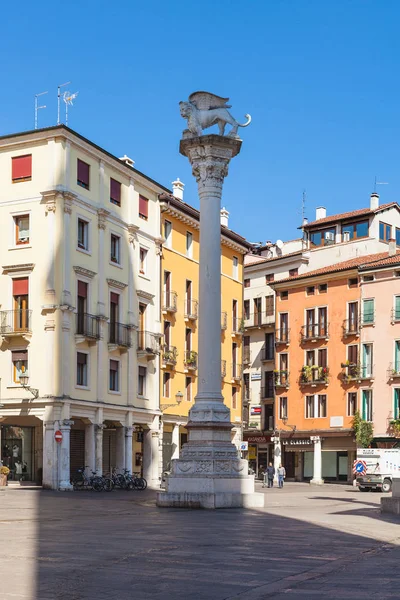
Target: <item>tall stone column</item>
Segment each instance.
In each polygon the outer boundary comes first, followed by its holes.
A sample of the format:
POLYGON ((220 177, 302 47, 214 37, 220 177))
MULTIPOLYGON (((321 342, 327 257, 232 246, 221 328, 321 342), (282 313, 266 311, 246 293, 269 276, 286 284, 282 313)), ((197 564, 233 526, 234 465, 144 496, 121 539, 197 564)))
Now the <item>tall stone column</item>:
POLYGON ((54 434, 56 429, 54 421, 46 420, 43 424, 43 471, 42 484, 44 489, 57 489, 56 479, 57 467, 57 461, 54 434))
POLYGON ((172 454, 171 458, 173 459, 177 459, 179 458, 180 450, 180 423, 176 423, 173 427, 172 436, 172 454))
POLYGON ((238 458, 237 448, 231 441, 230 409, 224 404, 221 392, 221 333, 220 329, 221 301, 221 235, 220 212, 223 181, 227 175, 230 160, 239 153, 242 142, 234 133, 229 135, 202 135, 200 126, 196 133, 184 132, 180 145, 180 152, 189 159, 197 182, 200 201, 200 239, 198 353, 199 357, 198 391, 194 404, 189 413, 188 428, 188 442, 182 449, 180 458, 172 461, 172 469, 166 485, 166 492, 158 493, 157 504, 163 506, 217 508, 221 507, 264 506, 264 494, 254 494, 254 476, 248 474, 248 462, 238 458))
POLYGON ((275 472, 275 480, 277 483, 278 479, 278 469, 280 465, 281 463, 282 465, 282 451, 281 442, 279 436, 274 436, 276 437, 271 438, 271 440, 274 444, 273 452, 273 456, 275 472))
POLYGON ((59 450, 59 482, 58 487, 60 491, 72 491, 73 487, 70 481, 70 434, 71 426, 74 422, 74 421, 67 419, 60 422, 60 430, 63 435, 59 450))
POLYGON ((95 470, 95 425, 92 423, 88 423, 85 427, 85 466, 89 467, 91 472, 95 470))
POLYGON ((143 475, 147 482, 149 487, 154 488, 159 488, 160 484, 159 461, 160 456, 159 453, 159 422, 157 417, 150 425, 148 430, 144 432, 143 445, 143 475))
POLYGON ((116 467, 119 472, 122 472, 125 467, 125 427, 117 427, 116 436, 116 467))
POLYGON ((107 427, 103 424, 96 424, 95 427, 95 470, 98 475, 102 475, 103 467, 103 430, 107 427))
POLYGON ((320 436, 314 436, 310 439, 314 444, 314 462, 313 477, 310 482, 311 484, 316 485, 322 485, 324 482, 322 478, 322 442, 320 436))
POLYGON ((131 426, 126 426, 125 429, 125 467, 128 471, 132 472, 133 464, 133 434, 134 428, 131 426))

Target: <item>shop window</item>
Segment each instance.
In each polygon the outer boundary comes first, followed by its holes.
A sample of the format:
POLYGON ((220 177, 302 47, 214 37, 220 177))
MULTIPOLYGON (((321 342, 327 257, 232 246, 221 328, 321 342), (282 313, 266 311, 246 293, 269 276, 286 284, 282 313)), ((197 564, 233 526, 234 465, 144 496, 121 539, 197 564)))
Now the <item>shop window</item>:
POLYGON ((30 240, 30 220, 29 215, 14 216, 15 234, 15 245, 21 245, 28 244, 30 240))
POLYGON ((87 387, 88 383, 88 357, 87 353, 77 352, 77 386, 87 387))
POLYGON ((20 350, 18 351, 12 351, 13 376, 13 382, 19 385, 20 381, 20 376, 28 372, 28 350, 20 350))
POLYGON ((10 472, 8 476, 8 480, 15 481, 32 481, 36 478, 33 470, 34 448, 34 427, 19 427, 7 425, 3 425, 2 429, 1 450, 1 458, 3 465, 9 468, 10 472))
POLYGON ((119 386, 119 361, 115 360, 110 360, 109 363, 109 387, 110 391, 118 392, 120 391, 119 386))

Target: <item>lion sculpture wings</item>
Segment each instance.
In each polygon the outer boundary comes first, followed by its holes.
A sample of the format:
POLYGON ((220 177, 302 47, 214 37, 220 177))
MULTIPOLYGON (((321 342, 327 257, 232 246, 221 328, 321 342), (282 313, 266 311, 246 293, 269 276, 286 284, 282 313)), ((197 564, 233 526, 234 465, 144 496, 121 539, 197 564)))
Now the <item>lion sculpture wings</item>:
POLYGON ((230 98, 223 98, 208 92, 199 91, 191 94, 187 102, 180 102, 180 110, 181 116, 187 120, 188 128, 191 133, 196 136, 203 136, 203 130, 217 124, 219 129, 219 135, 224 136, 226 123, 233 127, 227 136, 238 138, 238 127, 245 127, 249 125, 252 117, 248 114, 245 115, 247 122, 243 124, 238 123, 232 116, 227 109, 231 107, 227 103, 230 98))

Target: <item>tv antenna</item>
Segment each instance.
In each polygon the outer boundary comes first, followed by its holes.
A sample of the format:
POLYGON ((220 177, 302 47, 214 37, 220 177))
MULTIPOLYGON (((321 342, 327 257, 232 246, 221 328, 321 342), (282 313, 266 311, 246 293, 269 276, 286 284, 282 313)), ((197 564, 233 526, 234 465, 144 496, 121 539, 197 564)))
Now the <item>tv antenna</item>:
POLYGON ((61 88, 65 86, 70 84, 71 82, 69 81, 58 86, 58 104, 57 121, 57 125, 61 124, 60 123, 60 106, 61 92, 61 88))
POLYGON ((35 117, 34 121, 35 125, 35 129, 39 128, 38 127, 38 110, 46 108, 46 105, 39 106, 38 103, 38 97, 44 95, 48 93, 47 91, 35 95, 35 101, 34 106, 35 104, 35 117))
POLYGON ((390 183, 386 182, 377 181, 377 176, 375 176, 374 183, 374 193, 377 193, 377 185, 387 185, 390 183))
POLYGON ((63 93, 63 98, 65 105, 65 111, 66 119, 65 124, 68 125, 68 106, 73 106, 73 101, 77 96, 79 92, 71 93, 67 91, 63 93))

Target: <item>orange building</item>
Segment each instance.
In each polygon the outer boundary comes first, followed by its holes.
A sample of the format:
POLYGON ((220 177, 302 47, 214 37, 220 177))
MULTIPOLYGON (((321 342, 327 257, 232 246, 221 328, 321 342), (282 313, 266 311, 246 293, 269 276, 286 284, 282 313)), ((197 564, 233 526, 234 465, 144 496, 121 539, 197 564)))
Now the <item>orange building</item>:
POLYGON ((272 284, 276 292, 276 312, 275 409, 277 429, 274 440, 276 461, 284 464, 288 477, 297 480, 310 480, 315 483, 321 483, 325 480, 352 480, 352 467, 356 449, 352 427, 352 419, 358 407, 360 389, 369 387, 372 383, 372 370, 359 362, 364 360, 359 348, 360 329, 363 317, 360 313, 360 295, 358 266, 372 257, 363 256, 289 278, 272 284))

